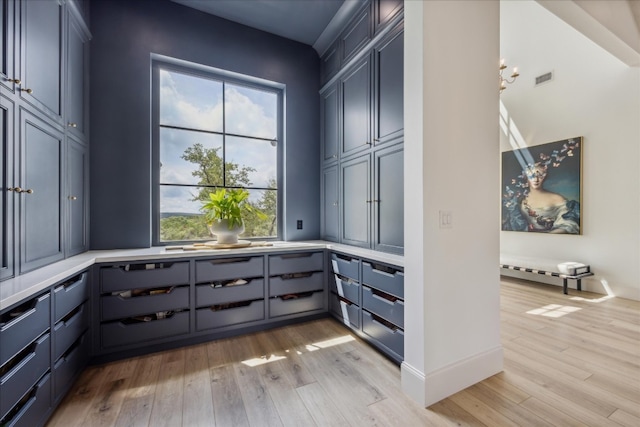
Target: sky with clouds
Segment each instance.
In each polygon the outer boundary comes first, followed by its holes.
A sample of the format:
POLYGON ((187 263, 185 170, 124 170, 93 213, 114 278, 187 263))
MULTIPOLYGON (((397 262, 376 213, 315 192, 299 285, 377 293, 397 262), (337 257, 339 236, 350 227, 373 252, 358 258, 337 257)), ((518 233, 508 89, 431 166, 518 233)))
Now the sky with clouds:
MULTIPOLYGON (((223 151, 223 136, 212 132, 227 132, 247 137, 227 137, 225 150, 228 162, 255 169, 250 175, 251 185, 257 187, 266 187, 269 180, 277 178, 277 146, 271 141, 277 139, 277 106, 278 98, 277 93, 219 81, 166 70, 160 70, 160 124, 193 129, 187 130, 160 128, 160 182, 198 185, 198 179, 191 174, 197 166, 180 158, 186 149, 196 143, 200 143, 206 148, 216 148, 221 156, 223 151)), ((189 202, 198 191, 197 187, 173 187, 161 186, 160 212, 199 213, 200 202, 189 202)), ((259 193, 252 191, 253 200, 259 193)))

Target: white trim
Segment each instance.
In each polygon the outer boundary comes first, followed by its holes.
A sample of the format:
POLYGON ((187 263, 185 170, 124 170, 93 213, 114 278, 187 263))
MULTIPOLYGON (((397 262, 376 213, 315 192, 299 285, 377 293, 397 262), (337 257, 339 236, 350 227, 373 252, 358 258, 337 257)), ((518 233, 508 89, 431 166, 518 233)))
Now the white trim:
POLYGON ((404 361, 401 364, 401 387, 404 393, 420 404, 424 406, 425 402, 425 374, 404 361))
POLYGON ((425 408, 466 388, 500 372, 503 370, 503 349, 501 345, 481 353, 468 357, 429 373, 425 377, 425 408))

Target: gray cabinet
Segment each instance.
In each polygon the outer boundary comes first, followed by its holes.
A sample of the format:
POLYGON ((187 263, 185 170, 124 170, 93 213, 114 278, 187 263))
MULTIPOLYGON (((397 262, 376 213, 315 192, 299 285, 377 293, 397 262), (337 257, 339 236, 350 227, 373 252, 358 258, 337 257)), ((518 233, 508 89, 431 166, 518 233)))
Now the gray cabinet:
POLYGON ((335 165, 323 170, 322 189, 322 214, 321 218, 322 234, 325 240, 338 242, 340 238, 339 191, 339 182, 338 167, 335 165))
POLYGON ((329 306, 329 313, 397 363, 402 362, 404 351, 404 270, 395 266, 364 259, 355 258, 347 254, 330 253, 331 263, 329 306))
POLYGON ((370 57, 366 56, 351 67, 341 79, 341 94, 342 98, 340 114, 342 119, 341 124, 341 157, 345 157, 367 149, 371 144, 371 129, 370 125, 371 111, 371 80, 370 57))
POLYGON ((404 195, 403 190, 404 186, 403 171, 403 144, 397 144, 385 149, 376 151, 374 155, 374 197, 373 204, 374 216, 373 220, 374 242, 374 249, 386 252, 403 253, 404 241, 404 224, 403 217, 404 195))
POLYGON ((20 274, 64 258, 62 219, 63 215, 61 199, 63 190, 62 169, 64 136, 61 132, 36 116, 23 109, 20 113, 20 143, 21 175, 18 186, 19 192, 16 197, 20 213, 20 274))
POLYGON ((62 73, 64 69, 62 52, 63 40, 63 3, 56 1, 37 1, 21 0, 20 5, 21 29, 20 70, 19 77, 21 81, 20 93, 24 100, 56 120, 61 121, 62 115, 62 73))
MULTIPOLYGON (((2 192, 0 198, 0 210, 1 220, 0 224, 2 236, 2 240, 0 244, 0 279, 12 278, 14 274, 14 226, 13 222, 14 202, 16 195, 13 191, 14 187, 14 174, 12 162, 7 160, 0 162, 0 179, 2 187, 2 192)), ((14 141, 14 106, 11 100, 0 94, 0 140, 2 155, 2 159, 13 159, 14 141)))
POLYGON ((346 26, 340 36, 340 41, 341 63, 343 64, 347 62, 352 58, 370 41, 372 32, 371 5, 369 1, 364 6, 346 26))
POLYGON ((374 49, 374 57, 375 71, 374 80, 375 84, 374 93, 374 141, 376 145, 382 144, 402 137, 404 125, 403 104, 403 50, 404 46, 403 39, 403 29, 402 24, 393 29, 374 49))
POLYGON ((374 8, 374 33, 377 34, 381 32, 392 20, 402 12, 404 4, 404 0, 376 0, 373 2, 374 8))
POLYGON ((0 47, 1 51, 0 62, 0 88, 4 88, 12 92, 16 89, 16 84, 15 79, 17 79, 16 75, 14 54, 15 54, 14 20, 15 12, 15 0, 0 0, 0 47))
POLYGON ((300 252, 268 256, 269 274, 269 282, 268 317, 272 319, 291 318, 303 316, 326 311, 327 301, 325 290, 326 286, 324 271, 325 264, 324 259, 324 251, 317 252, 300 252))
POLYGON ((352 160, 344 162, 340 165, 340 183, 341 187, 340 214, 342 220, 341 243, 370 248, 370 233, 371 211, 372 200, 370 194, 371 189, 370 180, 371 175, 370 159, 370 155, 364 155, 352 160))
POLYGON ((82 143, 67 137, 67 181, 66 190, 63 200, 67 207, 66 255, 71 256, 88 250, 88 198, 89 194, 88 183, 88 148, 82 143))
POLYGON ((89 33, 84 23, 78 16, 79 12, 70 5, 67 9, 67 47, 66 101, 66 125, 70 134, 82 139, 86 138, 88 133, 88 83, 87 78, 88 72, 89 33))
POLYGON ((321 93, 321 121, 322 125, 321 132, 323 162, 328 163, 337 161, 338 157, 339 137, 339 96, 338 85, 334 84, 321 93))
POLYGON ((10 278, 84 251, 88 248, 87 220, 88 214, 88 112, 88 55, 90 34, 83 18, 89 2, 69 0, 63 1, 0 0, 0 47, 2 54, 0 61, 0 129, 3 159, 0 169, 2 188, 0 207, 2 214, 2 244, 0 255, 0 280, 10 278))

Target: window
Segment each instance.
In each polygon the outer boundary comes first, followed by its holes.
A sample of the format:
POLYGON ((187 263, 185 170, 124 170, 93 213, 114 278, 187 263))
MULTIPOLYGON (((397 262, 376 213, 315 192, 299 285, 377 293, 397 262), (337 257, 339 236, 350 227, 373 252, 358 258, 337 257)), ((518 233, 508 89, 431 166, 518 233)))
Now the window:
POLYGON ((218 188, 245 188, 250 192, 249 203, 267 215, 265 220, 257 215, 244 216, 245 228, 244 238, 269 238, 278 236, 278 185, 280 149, 282 91, 280 87, 257 83, 253 79, 224 72, 192 68, 156 61, 153 68, 154 166, 155 242, 160 244, 168 242, 206 240, 212 239, 200 210, 200 206, 210 193, 218 188))

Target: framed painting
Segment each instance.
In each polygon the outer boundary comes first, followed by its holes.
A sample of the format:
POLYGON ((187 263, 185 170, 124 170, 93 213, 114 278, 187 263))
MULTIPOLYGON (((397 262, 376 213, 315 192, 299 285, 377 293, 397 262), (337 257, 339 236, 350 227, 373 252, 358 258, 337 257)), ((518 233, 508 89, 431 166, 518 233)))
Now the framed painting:
POLYGON ((561 234, 582 234, 581 219, 581 206, 582 158, 583 137, 576 137, 559 141, 508 151, 502 152, 502 213, 501 222, 503 231, 531 232, 561 234))

